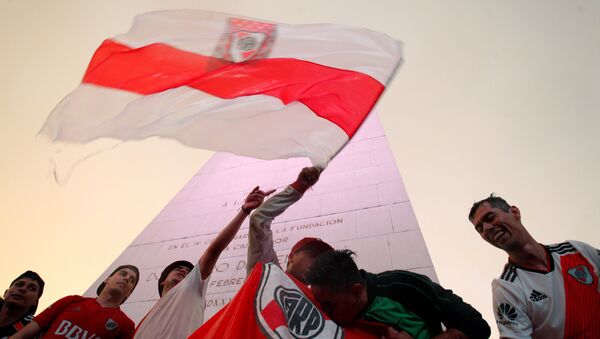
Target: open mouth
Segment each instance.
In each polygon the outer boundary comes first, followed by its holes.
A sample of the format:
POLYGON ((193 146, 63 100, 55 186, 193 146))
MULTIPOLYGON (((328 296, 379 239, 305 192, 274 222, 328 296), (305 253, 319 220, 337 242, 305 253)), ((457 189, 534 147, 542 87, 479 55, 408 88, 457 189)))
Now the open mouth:
POLYGON ((505 233, 504 231, 499 231, 495 233, 492 239, 495 242, 499 241, 500 239, 505 233))

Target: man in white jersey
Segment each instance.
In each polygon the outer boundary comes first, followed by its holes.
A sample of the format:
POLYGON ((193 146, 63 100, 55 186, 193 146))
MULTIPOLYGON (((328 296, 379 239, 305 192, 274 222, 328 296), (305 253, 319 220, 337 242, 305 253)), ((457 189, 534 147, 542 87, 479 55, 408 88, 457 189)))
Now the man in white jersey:
POLYGON ((155 305, 139 324, 135 333, 135 338, 160 338, 179 339, 186 338, 202 325, 204 320, 205 296, 208 279, 221 253, 233 239, 242 223, 252 210, 261 205, 265 197, 275 191, 262 192, 257 186, 247 197, 240 210, 226 227, 225 226, 200 257, 196 265, 181 259, 171 264, 164 269, 158 281, 158 287, 160 298, 155 305))
POLYGON ((509 257, 501 276, 493 281, 493 305, 497 324, 502 338, 600 338, 600 292, 599 285, 600 251, 587 244, 576 241, 569 241, 553 245, 543 245, 537 242, 523 226, 519 209, 515 206, 511 206, 503 199, 493 195, 472 205, 469 215, 469 219, 483 239, 494 246, 504 250, 509 257))

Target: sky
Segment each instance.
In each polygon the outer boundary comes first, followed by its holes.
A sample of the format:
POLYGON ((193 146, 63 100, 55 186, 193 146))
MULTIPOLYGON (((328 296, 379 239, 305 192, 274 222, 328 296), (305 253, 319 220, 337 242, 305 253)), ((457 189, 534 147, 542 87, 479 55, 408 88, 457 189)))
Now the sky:
POLYGON ((214 153, 190 148, 169 140, 153 139, 126 143, 79 164, 66 186, 57 185, 51 174, 49 161, 35 137, 52 108, 78 84, 93 52, 105 38, 127 31, 135 15, 157 9, 190 8, 213 10, 291 24, 334 23, 361 26, 390 35, 404 43, 405 62, 377 107, 440 281, 481 311, 497 336, 491 305, 490 281, 500 274, 507 255, 482 241, 466 218, 472 202, 495 192, 520 208, 525 226, 540 243, 553 243, 575 238, 600 248, 600 210, 595 199, 600 195, 600 29, 600 3, 596 1, 415 1, 395 0, 361 1, 345 0, 313 1, 230 0, 212 1, 62 1, 0 0, 0 159, 2 166, 0 185, 1 264, 0 287, 7 287, 16 276, 29 268, 41 274, 47 284, 39 309, 66 295, 83 293, 214 153))

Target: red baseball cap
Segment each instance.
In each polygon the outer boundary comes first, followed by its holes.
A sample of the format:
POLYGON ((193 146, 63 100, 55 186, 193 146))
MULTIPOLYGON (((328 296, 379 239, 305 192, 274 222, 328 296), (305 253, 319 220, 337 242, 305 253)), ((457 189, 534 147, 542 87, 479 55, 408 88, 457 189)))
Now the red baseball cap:
POLYGON ((305 237, 296 243, 291 249, 290 254, 294 254, 299 251, 302 250, 309 245, 314 248, 322 252, 331 251, 329 250, 334 250, 332 246, 318 238, 309 237, 305 237))

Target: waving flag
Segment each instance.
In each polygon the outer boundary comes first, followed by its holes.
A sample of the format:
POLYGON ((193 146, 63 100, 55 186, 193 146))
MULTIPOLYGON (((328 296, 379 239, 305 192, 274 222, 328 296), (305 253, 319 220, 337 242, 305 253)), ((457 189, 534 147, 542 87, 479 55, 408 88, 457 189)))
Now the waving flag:
POLYGON ((223 308, 189 337, 190 339, 211 338, 309 338, 317 338, 376 339, 380 338, 385 326, 380 324, 365 322, 360 322, 352 328, 341 328, 324 314, 319 309, 315 304, 309 289, 286 274, 277 266, 271 263, 262 265, 256 265, 245 283, 230 303, 223 308))
POLYGON ((401 43, 383 34, 360 28, 325 24, 287 25, 198 10, 172 10, 147 13, 137 16, 129 32, 105 40, 94 54, 80 85, 51 112, 39 134, 46 140, 71 144, 80 144, 103 138, 122 140, 136 140, 156 136, 175 139, 186 145, 265 159, 297 157, 309 157, 315 165, 325 165, 354 134, 377 101, 401 62, 401 43))

